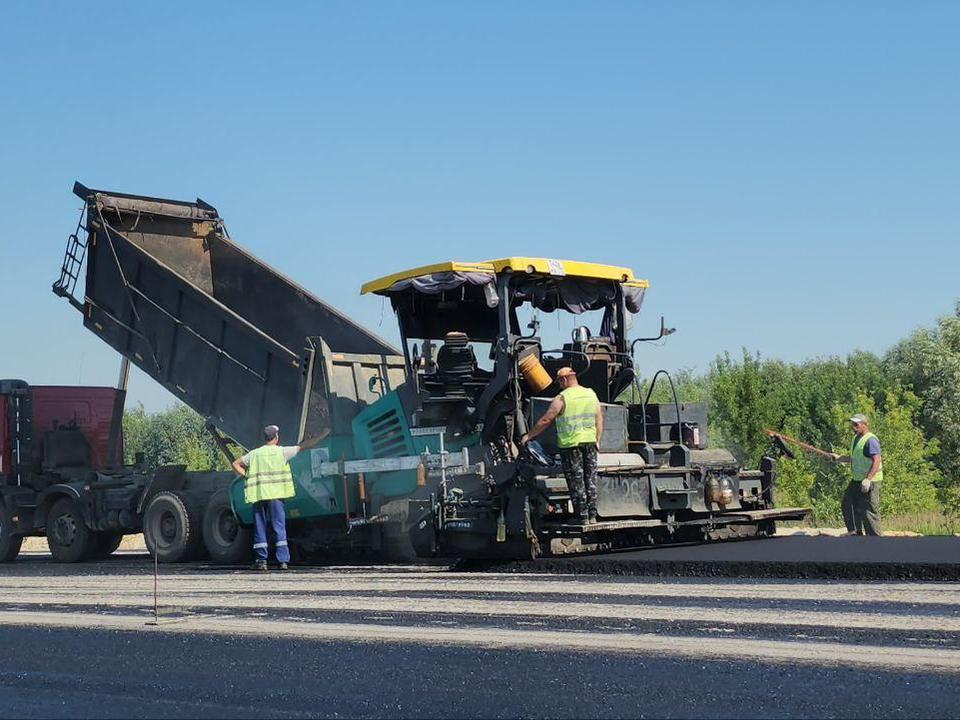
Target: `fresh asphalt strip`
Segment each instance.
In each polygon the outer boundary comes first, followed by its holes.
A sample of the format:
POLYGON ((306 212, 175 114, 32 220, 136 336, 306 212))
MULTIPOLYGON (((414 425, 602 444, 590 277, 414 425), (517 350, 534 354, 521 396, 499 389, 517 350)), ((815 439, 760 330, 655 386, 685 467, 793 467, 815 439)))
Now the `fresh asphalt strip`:
POLYGON ((466 572, 587 574, 621 576, 698 577, 953 581, 960 580, 960 536, 898 537, 817 537, 789 536, 676 547, 662 547, 603 554, 561 556, 528 560, 491 561, 487 560, 464 560, 455 565, 456 570, 466 572))
MULTIPOLYGON (((686 577, 772 579, 960 581, 960 536, 884 537, 783 536, 763 539, 661 547, 610 553, 547 557, 530 560, 463 560, 453 563, 452 570, 466 573, 489 572, 526 574, 604 576, 686 577)), ((196 563, 162 566, 161 575, 204 574, 208 575, 229 574, 244 570, 247 566, 224 566, 196 563)), ((415 565, 361 565, 349 566, 315 563, 298 567, 319 571, 336 568, 337 572, 362 573, 374 567, 381 573, 407 573, 415 565)), ((143 562, 149 558, 143 554, 121 554, 98 566, 102 575, 125 574, 128 561, 143 562)), ((24 553, 21 558, 43 566, 42 572, 52 576, 72 574, 71 566, 49 562, 49 556, 41 553, 24 553)), ((435 562, 418 566, 428 572, 443 572, 446 566, 435 562)), ((9 574, 18 575, 15 564, 9 574)))

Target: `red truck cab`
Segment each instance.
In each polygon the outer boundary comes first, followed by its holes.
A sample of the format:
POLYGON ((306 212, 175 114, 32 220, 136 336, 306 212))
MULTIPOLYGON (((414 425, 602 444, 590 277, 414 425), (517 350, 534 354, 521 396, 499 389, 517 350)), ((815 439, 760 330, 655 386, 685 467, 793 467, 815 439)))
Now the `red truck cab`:
POLYGON ((107 547, 121 535, 120 510, 126 509, 128 516, 143 483, 123 467, 122 414, 125 391, 109 387, 51 386, 32 386, 21 380, 0 380, 0 562, 10 561, 17 556, 23 536, 47 534, 53 553, 68 560, 88 554, 96 547, 94 533, 103 530, 101 547, 107 547), (104 494, 90 490, 119 475, 130 490, 111 488, 114 515, 109 513, 104 494))
MULTIPOLYGON (((32 386, 33 433, 35 438, 47 431, 76 424, 86 438, 90 448, 89 469, 100 470, 110 466, 121 466, 123 461, 122 428, 117 428, 119 433, 113 458, 108 458, 108 447, 110 428, 115 404, 121 391, 111 387, 42 386, 32 386)), ((34 458, 38 457, 35 449, 34 458)))

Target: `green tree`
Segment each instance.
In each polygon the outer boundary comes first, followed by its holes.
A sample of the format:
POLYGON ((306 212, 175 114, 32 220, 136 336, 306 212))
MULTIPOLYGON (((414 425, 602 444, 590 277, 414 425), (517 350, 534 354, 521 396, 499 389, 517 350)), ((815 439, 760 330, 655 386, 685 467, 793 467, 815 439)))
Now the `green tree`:
POLYGON ((851 404, 859 393, 875 400, 882 400, 891 383, 884 373, 880 359, 870 353, 856 352, 844 359, 836 358, 817 359, 795 364, 774 360, 762 360, 759 354, 744 350, 742 360, 736 361, 727 354, 717 357, 708 373, 711 421, 719 428, 729 447, 744 464, 756 464, 769 447, 767 428, 793 436, 819 447, 837 443, 839 437, 833 425, 833 407, 838 404, 851 404))
POLYGON ((928 438, 936 438, 939 448, 935 460, 944 477, 940 493, 942 502, 954 511, 960 510, 960 300, 953 315, 940 317, 934 328, 920 329, 888 351, 885 362, 890 372, 919 396, 921 403, 920 420, 928 438))
POLYGON ((133 462, 137 452, 143 452, 146 466, 153 469, 166 464, 185 464, 188 470, 229 470, 228 462, 205 429, 203 418, 182 403, 159 412, 147 414, 141 404, 126 412, 124 418, 124 428, 125 462, 133 462))
POLYGON ((142 403, 138 403, 134 408, 126 410, 123 417, 122 426, 124 450, 124 463, 130 465, 134 464, 136 453, 143 450, 150 420, 142 403))
POLYGON ((717 357, 711 367, 708 375, 709 389, 709 416, 714 429, 722 436, 724 446, 732 452, 742 464, 752 466, 757 464, 769 443, 769 438, 764 431, 765 427, 783 425, 773 421, 777 413, 777 402, 772 393, 774 389, 783 390, 786 381, 783 363, 771 362, 762 362, 759 353, 753 355, 745 349, 741 361, 734 361, 728 353, 717 357))
POLYGON ((778 459, 775 497, 777 505, 781 507, 805 507, 811 505, 816 479, 816 474, 812 464, 808 459, 798 455, 794 459, 783 457, 778 459))
MULTIPOLYGON (((669 374, 677 391, 677 397, 680 402, 698 402, 707 401, 710 388, 708 379, 703 375, 698 375, 692 368, 686 367, 669 374)), ((641 398, 646 399, 650 389, 652 377, 645 377, 640 380, 638 384, 632 384, 625 389, 617 399, 622 402, 639 403, 641 398)), ((668 403, 674 401, 670 383, 665 376, 661 376, 657 380, 653 393, 650 397, 650 402, 659 403, 668 403)))

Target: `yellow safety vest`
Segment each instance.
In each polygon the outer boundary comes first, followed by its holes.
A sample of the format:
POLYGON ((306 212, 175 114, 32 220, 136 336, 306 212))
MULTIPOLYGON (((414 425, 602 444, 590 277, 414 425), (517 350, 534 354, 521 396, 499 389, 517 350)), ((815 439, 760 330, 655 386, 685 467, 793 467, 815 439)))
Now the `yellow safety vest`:
MULTIPOLYGON (((862 482, 866 477, 869 471, 872 466, 873 458, 864 455, 864 450, 868 441, 872 438, 876 437, 873 433, 867 432, 857 439, 856 435, 852 443, 850 454, 852 475, 855 482, 862 482)), ((871 482, 881 482, 883 479, 882 459, 880 465, 871 482)))
POLYGON ((559 448, 567 448, 586 443, 597 443, 596 413, 599 401, 594 391, 579 385, 565 389, 561 392, 564 402, 564 411, 556 418, 556 424, 559 448))
POLYGON ((244 498, 246 503, 251 504, 261 501, 289 498, 295 496, 295 490, 292 473, 288 464, 283 456, 283 448, 278 445, 264 445, 252 451, 245 481, 244 498))

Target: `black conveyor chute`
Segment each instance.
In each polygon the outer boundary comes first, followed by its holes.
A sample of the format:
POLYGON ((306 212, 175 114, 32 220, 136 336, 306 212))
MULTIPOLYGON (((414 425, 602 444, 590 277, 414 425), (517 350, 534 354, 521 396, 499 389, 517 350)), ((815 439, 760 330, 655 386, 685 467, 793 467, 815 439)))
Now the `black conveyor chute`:
POLYGON ((290 443, 301 433, 309 435, 323 430, 328 420, 326 396, 312 370, 313 349, 321 340, 335 353, 396 356, 396 349, 233 243, 215 208, 200 200, 187 202, 88 189, 77 182, 73 191, 86 201, 86 286, 82 301, 84 325, 228 435, 250 448, 261 444, 264 424, 278 423, 290 443))

